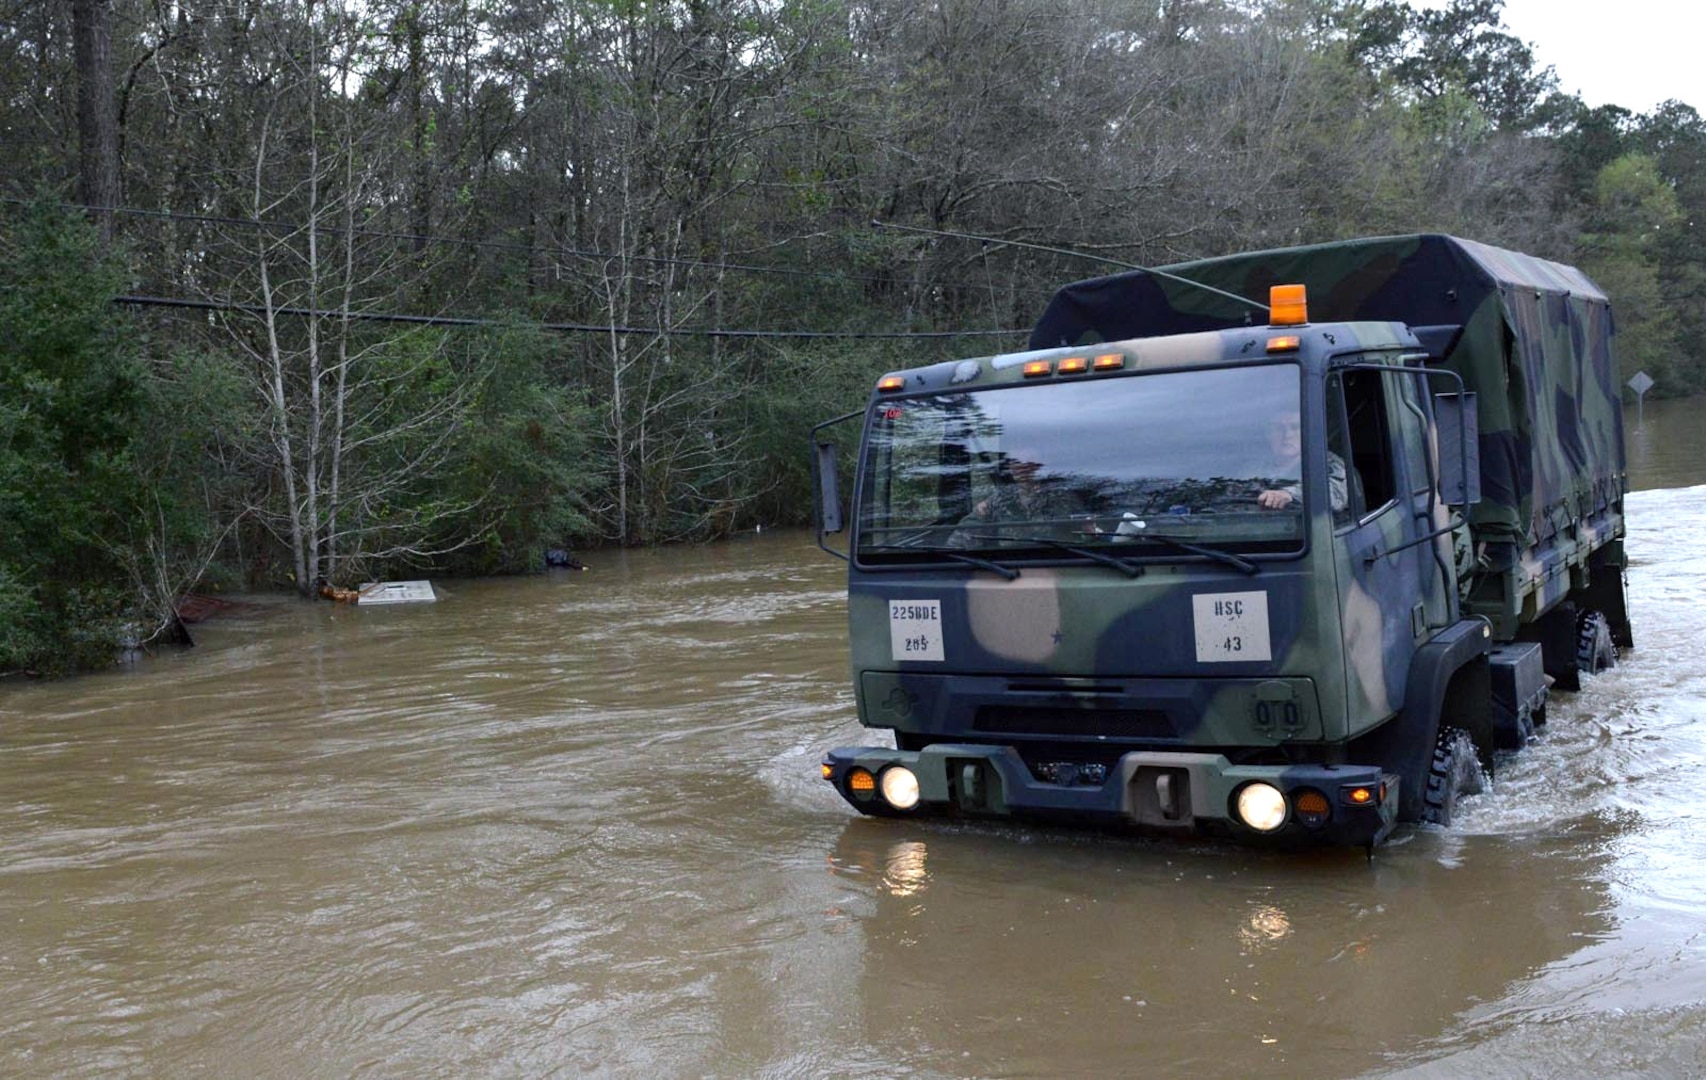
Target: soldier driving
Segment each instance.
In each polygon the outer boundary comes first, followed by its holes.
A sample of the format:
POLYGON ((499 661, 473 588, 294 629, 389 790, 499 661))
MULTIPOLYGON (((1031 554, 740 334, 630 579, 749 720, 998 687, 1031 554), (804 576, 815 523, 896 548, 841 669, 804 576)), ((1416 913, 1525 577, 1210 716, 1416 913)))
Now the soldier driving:
MULTIPOLYGON (((1271 458, 1261 469, 1261 478, 1267 480, 1288 480, 1292 482, 1264 489, 1257 494, 1256 501, 1261 508, 1279 510, 1301 503, 1301 473, 1302 439, 1300 418, 1296 412, 1285 412, 1268 419, 1266 428, 1271 458)), ((1336 512, 1344 509, 1348 501, 1347 470, 1344 462, 1338 455, 1328 452, 1328 466, 1331 509, 1336 512)))

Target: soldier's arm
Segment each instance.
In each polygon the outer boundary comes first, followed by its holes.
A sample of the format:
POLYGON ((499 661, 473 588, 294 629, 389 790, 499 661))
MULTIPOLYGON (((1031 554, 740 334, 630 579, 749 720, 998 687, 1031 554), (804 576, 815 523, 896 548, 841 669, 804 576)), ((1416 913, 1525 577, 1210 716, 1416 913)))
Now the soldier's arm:
POLYGON ((1345 463, 1337 454, 1329 452, 1329 480, 1331 509, 1336 512, 1344 510, 1348 504, 1348 475, 1345 463))

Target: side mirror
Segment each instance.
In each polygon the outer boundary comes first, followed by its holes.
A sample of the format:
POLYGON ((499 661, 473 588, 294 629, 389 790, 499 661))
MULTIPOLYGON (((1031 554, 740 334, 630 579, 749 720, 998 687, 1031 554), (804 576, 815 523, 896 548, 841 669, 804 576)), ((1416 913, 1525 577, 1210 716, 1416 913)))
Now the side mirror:
POLYGON ((866 415, 863 409, 815 425, 811 432, 812 445, 811 468, 814 496, 814 514, 817 545, 828 553, 846 561, 852 561, 850 552, 837 551, 824 542, 824 535, 843 531, 845 523, 839 491, 837 461, 837 445, 826 433, 842 424, 863 419, 866 415))
POLYGON ((826 534, 840 533, 844 526, 841 504, 838 491, 837 450, 835 443, 816 442, 813 463, 814 486, 817 494, 817 530, 819 538, 826 534))
POLYGON ((1441 364, 1455 347, 1462 335, 1464 328, 1461 324, 1413 327, 1412 331, 1427 354, 1427 364, 1441 364))
POLYGON ((1434 396, 1434 411, 1438 434, 1441 496, 1448 506, 1465 507, 1478 503, 1481 499, 1478 438, 1477 395, 1473 393, 1443 393, 1434 396))

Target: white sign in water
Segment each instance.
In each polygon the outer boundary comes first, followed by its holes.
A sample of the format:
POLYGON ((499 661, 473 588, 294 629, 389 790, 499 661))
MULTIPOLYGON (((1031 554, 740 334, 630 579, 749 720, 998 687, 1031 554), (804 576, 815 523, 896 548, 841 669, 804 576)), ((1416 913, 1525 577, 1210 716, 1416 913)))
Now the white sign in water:
POLYGON ((404 582, 372 583, 363 584, 358 591, 360 605, 378 605, 436 601, 436 596, 429 581, 408 581, 404 582))

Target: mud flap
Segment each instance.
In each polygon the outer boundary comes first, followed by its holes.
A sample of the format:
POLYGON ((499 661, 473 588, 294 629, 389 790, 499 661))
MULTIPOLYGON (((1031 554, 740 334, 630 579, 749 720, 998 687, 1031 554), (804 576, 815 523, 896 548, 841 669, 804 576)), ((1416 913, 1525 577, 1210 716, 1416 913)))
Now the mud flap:
POLYGON ((1580 591, 1580 607, 1600 612, 1609 625, 1612 643, 1622 649, 1633 649, 1632 630, 1627 610, 1624 579, 1627 562, 1622 541, 1618 539, 1594 553, 1589 562, 1590 579, 1588 586, 1580 591))
MULTIPOLYGON (((1477 618, 1457 621, 1415 652, 1410 668, 1403 708, 1397 717, 1370 735, 1366 742, 1352 752, 1358 759, 1374 759, 1399 778, 1398 820, 1408 822, 1421 820, 1428 772, 1437 741, 1442 711, 1447 708, 1454 677, 1468 665, 1479 662, 1479 685, 1483 688, 1481 705, 1469 715, 1453 716, 1450 725, 1466 728, 1484 752, 1492 746, 1490 690, 1486 660, 1491 644, 1488 622, 1477 618)), ((1456 698, 1465 698, 1475 690, 1460 682, 1456 698)))

